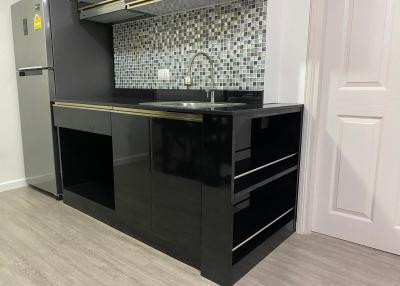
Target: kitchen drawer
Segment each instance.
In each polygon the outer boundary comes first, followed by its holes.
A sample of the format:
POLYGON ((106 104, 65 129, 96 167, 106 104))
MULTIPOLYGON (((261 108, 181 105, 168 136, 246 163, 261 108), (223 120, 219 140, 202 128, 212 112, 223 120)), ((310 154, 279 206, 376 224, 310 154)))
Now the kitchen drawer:
POLYGON ((58 106, 53 106, 54 116, 54 126, 60 127, 93 133, 102 135, 106 135, 111 136, 111 113, 106 110, 102 111, 77 108, 66 107, 58 106))

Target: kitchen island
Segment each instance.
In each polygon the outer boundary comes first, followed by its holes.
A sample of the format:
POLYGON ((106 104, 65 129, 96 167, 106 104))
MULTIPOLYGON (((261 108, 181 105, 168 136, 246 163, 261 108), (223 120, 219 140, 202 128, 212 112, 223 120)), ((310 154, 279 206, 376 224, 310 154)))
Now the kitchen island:
MULTIPOLYGON (((57 99, 53 104, 54 123, 58 131, 64 202, 69 205, 142 241, 200 270, 203 276, 221 285, 232 285, 289 236, 293 233, 295 222, 303 106, 296 104, 264 104, 255 101, 234 107, 191 109, 144 105, 140 103, 160 101, 144 95, 140 97, 113 97, 109 99, 57 99)), ((245 102, 237 98, 236 102, 245 102)))

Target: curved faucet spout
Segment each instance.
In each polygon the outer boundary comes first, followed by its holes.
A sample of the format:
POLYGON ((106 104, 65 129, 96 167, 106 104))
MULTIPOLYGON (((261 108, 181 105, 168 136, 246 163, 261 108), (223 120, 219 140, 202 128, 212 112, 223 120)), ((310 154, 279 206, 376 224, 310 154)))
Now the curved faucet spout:
POLYGON ((192 70, 193 64, 196 58, 201 55, 205 56, 209 62, 211 67, 211 75, 210 73, 211 81, 211 90, 206 90, 207 94, 207 98, 208 98, 210 93, 211 93, 211 102, 214 103, 215 101, 215 90, 214 92, 215 84, 215 79, 214 62, 210 55, 204 51, 200 51, 195 54, 192 58, 189 65, 188 71, 188 75, 185 79, 185 84, 188 88, 189 87, 193 85, 192 70))

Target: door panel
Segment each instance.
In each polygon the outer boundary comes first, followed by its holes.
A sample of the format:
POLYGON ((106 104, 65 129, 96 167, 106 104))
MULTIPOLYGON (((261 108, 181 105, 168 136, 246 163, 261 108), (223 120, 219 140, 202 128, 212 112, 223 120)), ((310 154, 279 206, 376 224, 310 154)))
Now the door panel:
POLYGON ((56 194, 55 164, 54 159, 54 150, 52 130, 52 121, 50 101, 49 78, 53 77, 53 72, 46 70, 23 72, 18 73, 18 82, 19 102, 24 155, 25 167, 25 171, 28 183, 46 191, 56 194))
POLYGON ((375 1, 377 0, 349 0, 346 4, 345 13, 344 36, 346 37, 345 44, 345 66, 346 84, 357 84, 361 83, 373 85, 382 85, 381 81, 387 64, 388 46, 387 38, 390 37, 391 24, 386 22, 386 12, 389 4, 387 0, 375 1))
POLYGON ((321 91, 321 103, 320 107, 316 173, 316 190, 314 203, 313 230, 322 233, 390 252, 400 254, 400 232, 399 223, 400 201, 400 120, 400 35, 394 27, 400 27, 400 2, 392 0, 327 0, 327 15, 321 91))
POLYGON ((113 145, 114 177, 116 209, 118 219, 124 228, 133 233, 142 237, 149 234, 150 230, 151 202, 150 144, 150 120, 145 117, 126 115, 112 114, 112 131, 113 145))
POLYGON ((50 40, 48 16, 49 11, 46 0, 42 4, 42 0, 25 0, 12 5, 12 17, 13 31, 16 65, 17 68, 32 67, 40 66, 45 67, 51 67, 53 64, 51 60, 52 57, 51 44, 50 40), (35 29, 34 23, 35 17, 38 22, 35 29))
POLYGON ((152 182, 153 186, 152 193, 152 233, 161 247, 168 249, 172 255, 195 267, 200 267, 201 199, 201 130, 201 123, 162 119, 152 119, 152 182))
POLYGON ((333 193, 333 211, 344 214, 353 216, 357 218, 372 220, 372 209, 374 201, 374 196, 376 188, 376 168, 379 157, 379 145, 381 134, 381 120, 375 118, 343 117, 339 116, 340 125, 339 143, 336 151, 337 156, 334 168, 335 172, 335 181, 333 193), (368 178, 365 181, 356 179, 357 178, 368 178))

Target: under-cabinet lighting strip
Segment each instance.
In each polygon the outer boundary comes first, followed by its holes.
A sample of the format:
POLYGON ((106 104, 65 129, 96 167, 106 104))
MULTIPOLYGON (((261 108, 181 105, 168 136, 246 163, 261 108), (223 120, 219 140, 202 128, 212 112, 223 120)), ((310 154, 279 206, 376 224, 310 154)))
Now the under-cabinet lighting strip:
POLYGON ((290 155, 272 162, 271 162, 267 164, 251 170, 242 174, 235 176, 234 179, 237 179, 252 173, 260 170, 264 168, 268 167, 285 160, 295 156, 299 153, 295 153, 290 155))
POLYGON ((285 216, 289 213, 295 209, 293 208, 292 208, 286 212, 270 223, 258 231, 254 234, 238 245, 231 250, 234 251, 236 250, 245 244, 258 235, 268 228, 276 222, 285 216))

